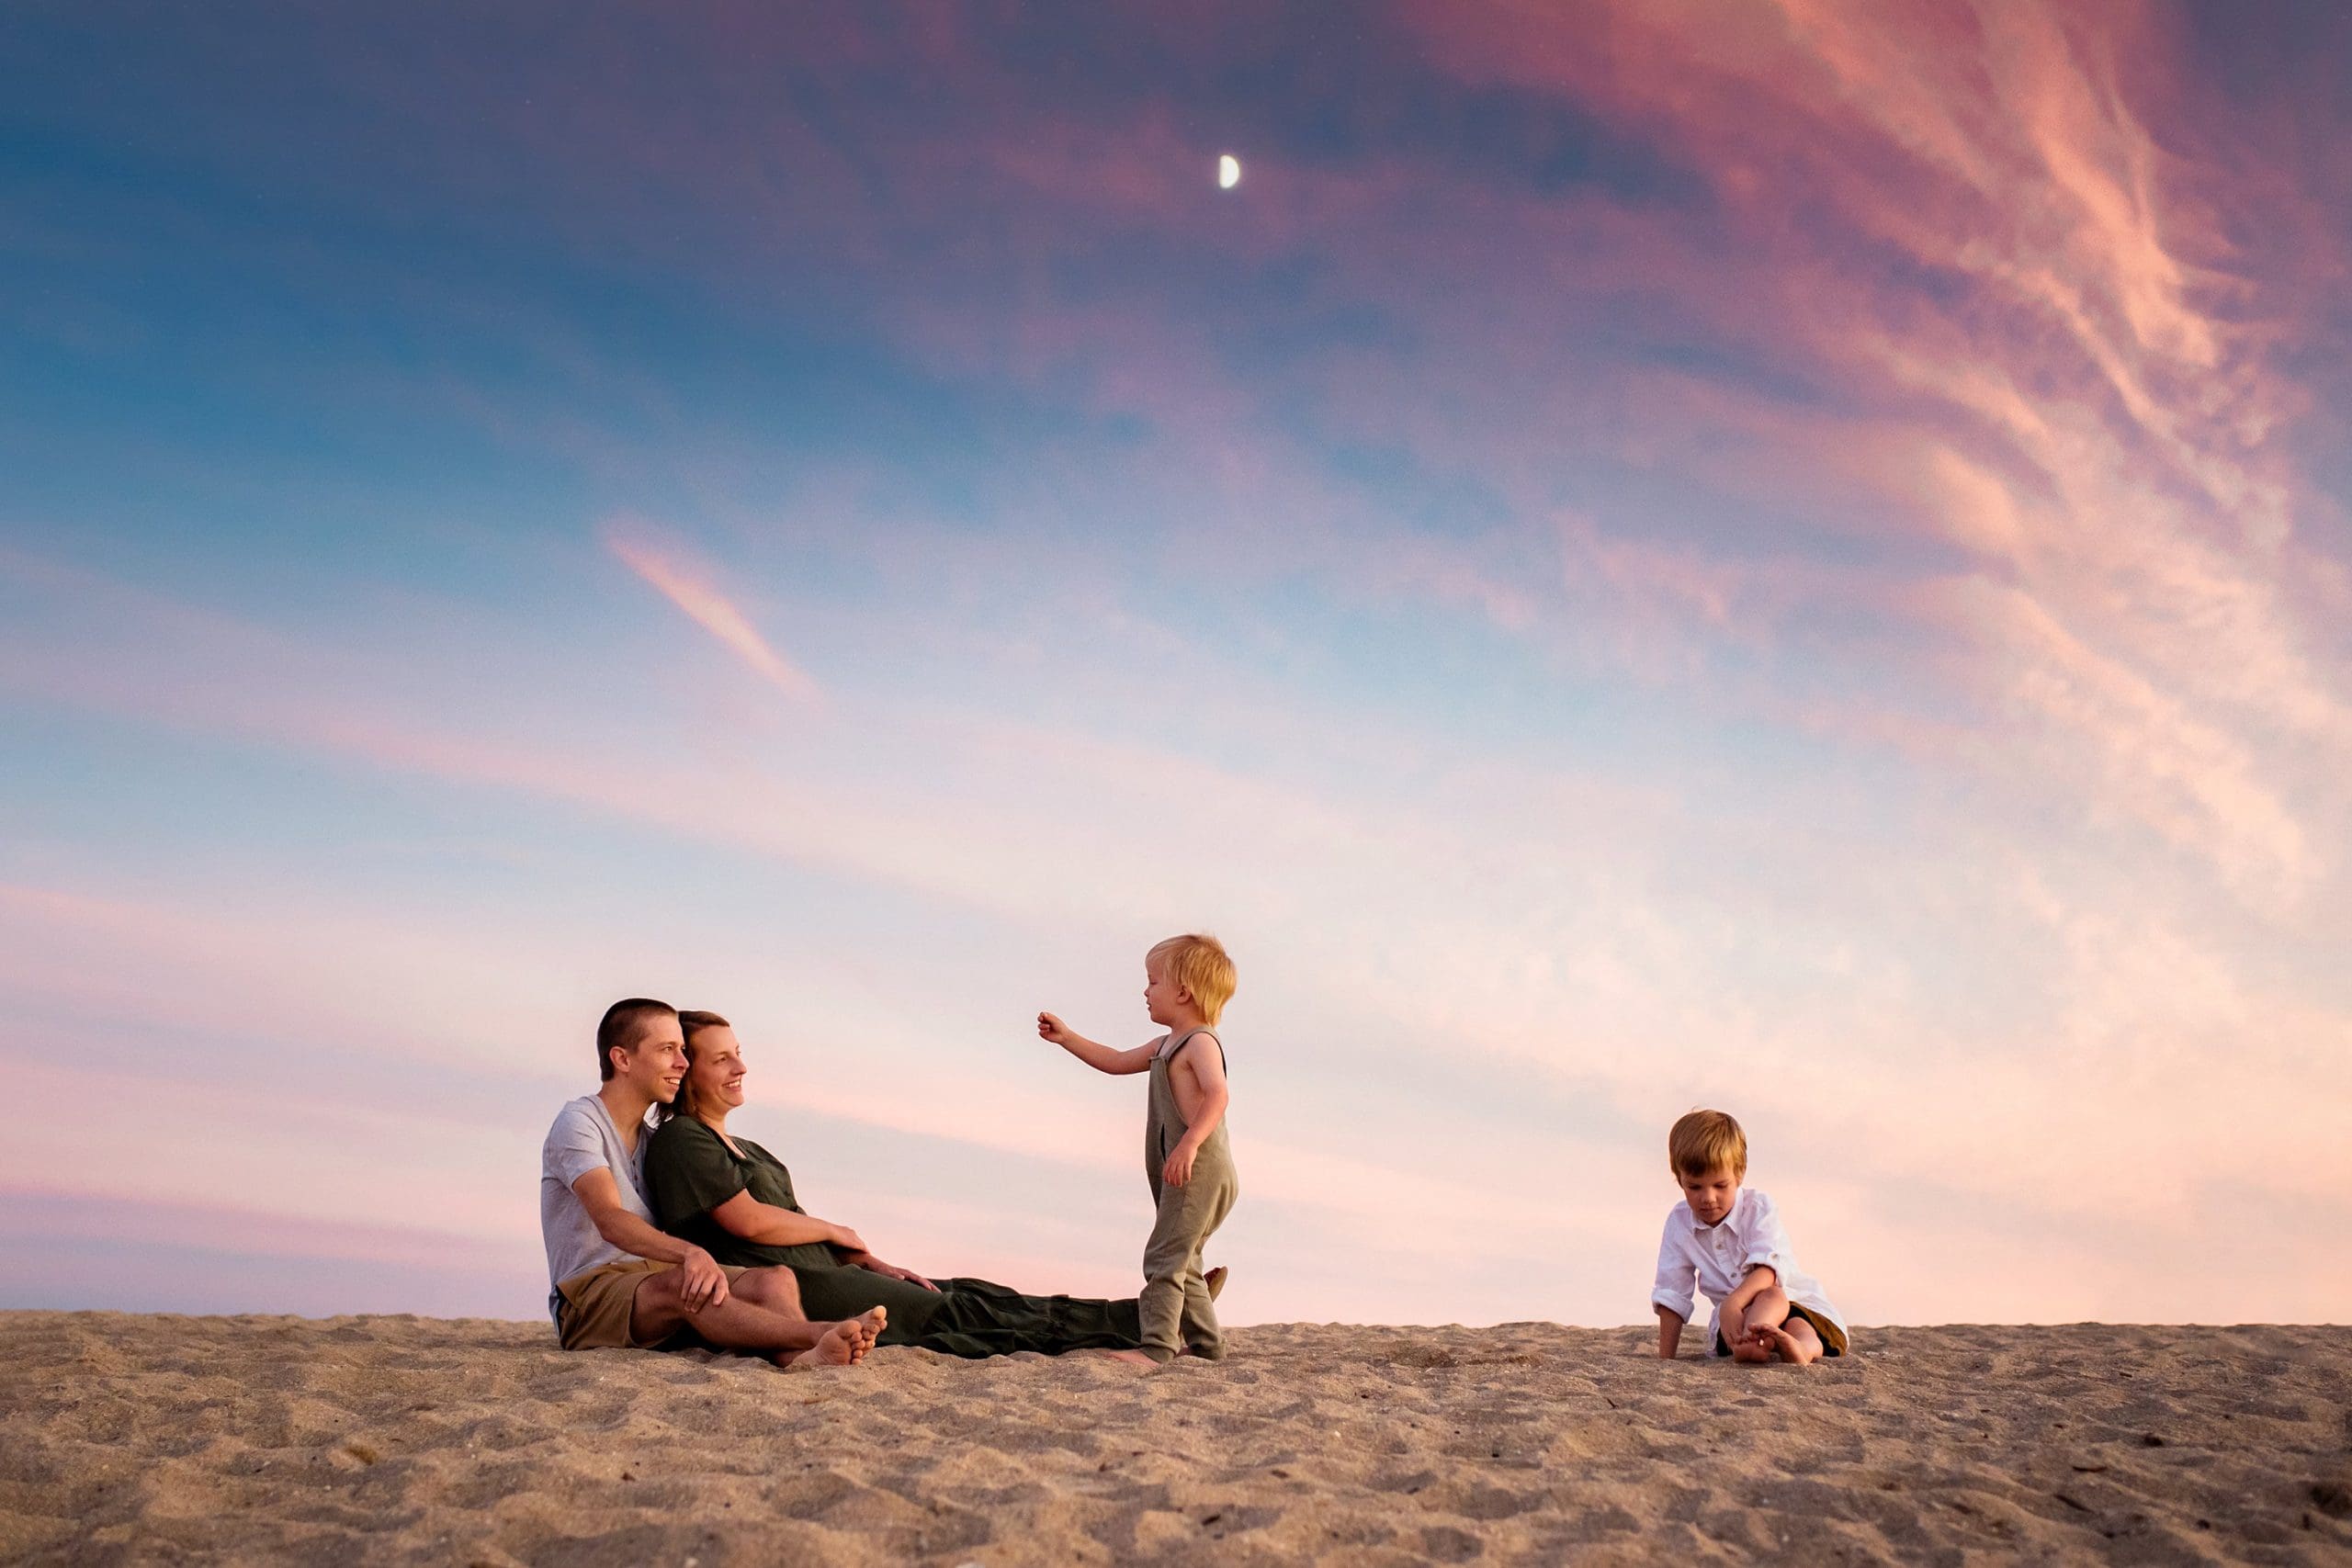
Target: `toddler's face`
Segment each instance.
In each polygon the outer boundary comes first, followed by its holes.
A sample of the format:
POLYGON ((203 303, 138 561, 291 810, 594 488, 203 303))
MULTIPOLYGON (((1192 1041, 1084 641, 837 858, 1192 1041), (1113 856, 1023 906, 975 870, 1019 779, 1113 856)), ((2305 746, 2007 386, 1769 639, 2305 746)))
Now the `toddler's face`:
POLYGON ((1711 1225, 1718 1224, 1728 1215, 1736 1202, 1743 1173, 1724 1168, 1694 1177, 1677 1168, 1675 1174, 1694 1217, 1702 1224, 1711 1225))
POLYGON ((1146 966, 1147 983, 1144 994, 1148 1015, 1153 1022, 1171 1027, 1176 1021, 1176 1009, 1188 993, 1156 964, 1148 961, 1146 966))

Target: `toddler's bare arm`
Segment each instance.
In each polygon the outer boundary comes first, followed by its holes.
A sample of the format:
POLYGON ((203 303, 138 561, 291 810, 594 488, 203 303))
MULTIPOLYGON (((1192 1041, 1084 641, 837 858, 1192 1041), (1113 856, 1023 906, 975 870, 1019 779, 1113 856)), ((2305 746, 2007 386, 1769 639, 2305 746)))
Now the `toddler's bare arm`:
POLYGON ((1121 1052, 1078 1034, 1049 1011, 1038 1014, 1038 1032, 1041 1038, 1057 1044, 1096 1070, 1112 1075, 1130 1075, 1149 1069, 1154 1046, 1151 1043, 1121 1052))

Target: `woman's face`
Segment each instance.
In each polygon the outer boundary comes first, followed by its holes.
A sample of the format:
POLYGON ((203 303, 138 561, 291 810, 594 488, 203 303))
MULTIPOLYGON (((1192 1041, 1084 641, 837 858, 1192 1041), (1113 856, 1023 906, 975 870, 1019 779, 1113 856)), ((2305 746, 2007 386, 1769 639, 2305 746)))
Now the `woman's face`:
POLYGON ((739 1043, 730 1027, 714 1026, 696 1031, 690 1043, 694 1060, 688 1073, 698 1111, 725 1111, 743 1105, 745 1099, 743 1085, 746 1073, 739 1043))

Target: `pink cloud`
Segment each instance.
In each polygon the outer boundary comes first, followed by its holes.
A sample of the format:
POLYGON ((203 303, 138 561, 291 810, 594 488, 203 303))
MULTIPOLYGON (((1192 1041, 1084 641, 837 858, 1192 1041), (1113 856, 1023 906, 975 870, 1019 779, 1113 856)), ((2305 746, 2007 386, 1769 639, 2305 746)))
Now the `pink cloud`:
POLYGON ((607 549, 760 677, 798 701, 813 701, 821 694, 814 680, 783 656, 763 637, 735 603, 711 584, 707 572, 687 561, 676 548, 654 545, 647 537, 642 524, 624 517, 607 522, 603 534, 607 549))

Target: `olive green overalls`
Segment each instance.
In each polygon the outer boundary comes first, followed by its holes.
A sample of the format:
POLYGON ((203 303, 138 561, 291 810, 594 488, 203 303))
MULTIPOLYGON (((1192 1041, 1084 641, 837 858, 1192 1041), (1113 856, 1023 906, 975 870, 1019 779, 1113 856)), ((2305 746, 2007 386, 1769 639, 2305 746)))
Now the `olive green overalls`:
POLYGON ((1203 1247, 1229 1212, 1237 1197, 1238 1184, 1223 1121, 1198 1148, 1190 1180, 1181 1188, 1164 1183, 1161 1171, 1169 1155, 1189 1129, 1171 1085, 1170 1067, 1177 1052, 1197 1035, 1207 1034, 1225 1059, 1222 1043, 1212 1031, 1204 1028, 1165 1037, 1151 1060, 1145 1145, 1147 1173, 1157 1207, 1157 1218, 1144 1254, 1145 1286, 1139 1296, 1143 1351, 1157 1360, 1170 1360, 1183 1348, 1210 1360, 1224 1356, 1224 1343, 1202 1268, 1203 1247))

